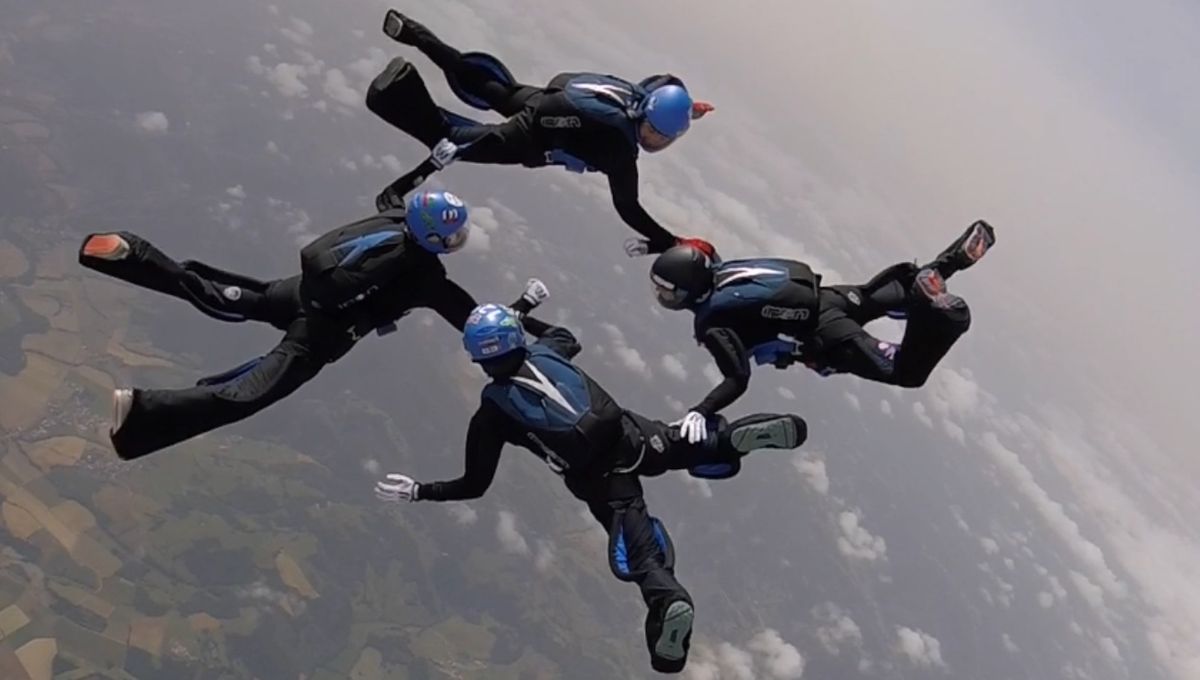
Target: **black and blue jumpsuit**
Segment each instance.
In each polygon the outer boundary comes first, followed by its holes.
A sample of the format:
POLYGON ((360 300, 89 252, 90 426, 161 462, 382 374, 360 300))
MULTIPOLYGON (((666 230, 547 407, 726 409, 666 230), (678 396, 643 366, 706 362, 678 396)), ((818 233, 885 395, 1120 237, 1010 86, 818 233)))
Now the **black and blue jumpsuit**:
MULTIPOLYGON (((503 447, 508 443, 532 451, 563 479, 573 495, 584 503, 609 535, 609 563, 617 578, 638 584, 648 609, 645 632, 653 667, 665 672, 678 671, 686 661, 657 658, 652 641, 660 634, 662 615, 673 601, 691 599, 675 577, 673 549, 666 528, 646 510, 640 477, 708 465, 730 466, 729 476, 736 473, 742 453, 734 448, 728 433, 741 424, 715 419, 710 426, 711 436, 701 444, 690 444, 680 438, 679 428, 624 410, 589 375, 570 362, 582 349, 570 331, 526 318, 524 327, 540 339, 528 348, 526 358, 511 375, 495 378, 485 387, 481 405, 469 422, 464 473, 458 479, 420 484, 417 500, 451 501, 482 497, 493 480, 503 447)), ((753 416, 747 422, 767 416, 753 416)))
MULTIPOLYGON (((229 322, 255 321, 269 324, 285 332, 279 344, 264 355, 224 373, 200 380, 195 386, 179 389, 135 389, 132 408, 122 427, 112 437, 114 448, 122 459, 134 459, 245 418, 285 398, 347 352, 363 337, 374 330, 386 331, 392 323, 415 308, 430 308, 459 330, 476 304, 471 295, 448 278, 440 258, 408 240, 402 255, 404 274, 374 296, 366 307, 337 315, 315 309, 305 295, 301 275, 266 282, 192 261, 176 262, 143 238, 129 232, 119 232, 131 247, 127 257, 113 261, 78 254, 81 265, 124 281, 179 298, 213 318, 229 322)), ((347 226, 362 228, 403 228, 403 215, 384 213, 347 226)))
MULTIPOLYGON (((397 57, 368 87, 367 107, 378 115, 431 148, 444 137, 460 146, 459 161, 538 167, 559 163, 577 171, 598 171, 608 178, 613 204, 622 220, 648 240, 651 252, 661 252, 675 245, 677 239, 642 208, 639 198, 637 120, 633 113, 648 91, 667 84, 683 84, 677 77, 667 74, 653 76, 635 83, 612 76, 593 73, 561 73, 542 88, 508 81, 464 58, 462 53, 445 43, 424 26, 414 25, 416 47, 465 90, 507 119, 503 123, 483 124, 442 111, 435 105, 414 67, 397 57)), ((397 195, 405 195, 435 171, 429 160, 390 185, 397 195)))
POLYGON ((748 388, 753 363, 785 368, 799 362, 823 375, 847 373, 877 382, 906 387, 920 387, 957 340, 970 327, 970 312, 965 303, 944 310, 933 305, 913 287, 919 267, 909 262, 888 267, 863 285, 820 286, 820 278, 805 263, 777 258, 761 258, 723 262, 714 271, 714 289, 709 298, 695 308, 694 333, 696 340, 709 351, 724 378, 693 409, 709 417, 735 402, 748 388), (877 339, 863 328, 866 324, 886 316, 906 319, 904 337, 899 345, 877 339))

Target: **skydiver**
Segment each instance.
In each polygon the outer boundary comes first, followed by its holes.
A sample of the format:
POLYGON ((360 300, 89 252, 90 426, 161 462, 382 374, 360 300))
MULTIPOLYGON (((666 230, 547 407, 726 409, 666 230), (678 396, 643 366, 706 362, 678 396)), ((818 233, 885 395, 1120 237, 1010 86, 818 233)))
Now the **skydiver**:
MULTIPOLYGON (((625 248, 632 255, 662 252, 681 241, 650 216, 638 201, 638 149, 651 153, 665 149, 686 133, 693 121, 714 110, 711 104, 694 101, 681 80, 670 74, 650 76, 637 83, 598 73, 563 73, 554 77, 545 88, 518 83, 503 63, 490 55, 478 52, 464 53, 445 43, 423 25, 393 9, 387 12, 383 32, 398 42, 416 47, 442 70, 456 96, 477 109, 493 110, 508 119, 501 123, 483 124, 437 107, 414 65, 397 56, 368 87, 367 108, 432 149, 430 158, 386 188, 376 200, 381 210, 392 206, 434 172, 455 161, 535 167, 558 164, 579 172, 594 170, 607 175, 614 205, 620 217, 643 237, 626 240, 625 248)), ((699 247, 712 249, 706 241, 687 239, 699 247)))
POLYGON ((247 417, 288 396, 350 350, 362 338, 374 329, 381 335, 394 329, 394 322, 415 308, 430 308, 459 330, 476 304, 472 296, 448 278, 439 255, 458 251, 469 236, 468 207, 451 192, 429 192, 413 195, 405 209, 390 210, 337 228, 314 240, 301 251, 301 275, 265 282, 193 261, 176 262, 140 236, 127 232, 92 234, 85 238, 78 257, 84 267, 184 300, 211 317, 228 322, 258 321, 286 331, 280 343, 265 355, 185 389, 115 389, 111 441, 121 459, 132 460, 247 417))
POLYGON ((658 256, 649 271, 659 304, 668 309, 694 312, 694 338, 710 352, 724 379, 683 418, 683 432, 690 438, 702 436, 704 422, 739 398, 747 389, 751 373, 750 360, 784 369, 799 361, 823 376, 846 372, 873 381, 909 388, 921 387, 939 362, 970 325, 970 311, 965 301, 947 290, 946 279, 978 262, 995 243, 994 227, 981 220, 974 223, 930 263, 920 267, 906 261, 887 268, 862 285, 820 286, 821 277, 803 262, 774 258, 747 259, 715 263, 702 252, 683 244, 658 256), (903 339, 898 345, 872 337, 862 326, 884 316, 907 319, 903 339))
POLYGON ((666 528, 646 509, 640 478, 686 469, 697 478, 724 479, 740 472, 741 458, 757 449, 795 449, 807 438, 806 422, 796 415, 755 414, 731 422, 715 417, 704 421, 704 437, 695 444, 682 439, 678 425, 655 421, 624 409, 584 371, 570 362, 582 349, 572 332, 524 316, 541 300, 524 298, 510 308, 488 303, 475 309, 465 324, 464 347, 492 380, 483 389, 480 407, 471 418, 466 437, 465 471, 452 481, 420 482, 397 472, 376 483, 376 495, 383 501, 447 501, 480 498, 491 484, 505 443, 526 448, 548 464, 609 534, 608 557, 615 577, 638 584, 647 607, 645 637, 654 670, 666 673, 679 673, 686 663, 694 612, 690 596, 674 576, 674 551, 666 528), (526 331, 539 339, 527 345, 526 331))

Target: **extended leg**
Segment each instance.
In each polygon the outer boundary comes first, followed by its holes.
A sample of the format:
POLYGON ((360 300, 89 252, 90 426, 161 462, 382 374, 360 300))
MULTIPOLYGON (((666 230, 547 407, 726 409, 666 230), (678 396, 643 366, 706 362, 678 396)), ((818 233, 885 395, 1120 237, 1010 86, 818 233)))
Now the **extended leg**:
POLYGON ((796 449, 807 439, 807 423, 798 416, 790 414, 752 414, 730 422, 719 416, 710 419, 708 436, 701 443, 691 444, 681 437, 679 426, 652 420, 633 415, 644 435, 644 443, 633 471, 642 476, 655 476, 671 470, 689 470, 693 475, 711 479, 722 479, 734 476, 740 469, 742 457, 759 449, 796 449))
POLYGON ((923 269, 936 269, 943 279, 949 279, 953 274, 970 267, 980 260, 996 242, 995 229, 985 221, 979 220, 969 226, 967 230, 923 269))
POLYGON ((904 336, 899 345, 879 340, 862 329, 827 350, 823 358, 826 365, 839 372, 847 372, 869 380, 906 387, 920 387, 924 384, 933 370, 954 344, 970 327, 970 309, 962 299, 943 293, 948 296, 945 307, 935 306, 931 301, 913 302, 909 307, 904 336))
POLYGON ((479 53, 464 53, 445 43, 424 25, 391 9, 385 21, 385 32, 401 43, 415 47, 419 50, 444 72, 452 87, 477 100, 503 116, 508 117, 518 114, 528 99, 539 92, 539 88, 515 82, 507 68, 493 57, 488 57, 486 65, 478 59, 479 53))
POLYGON ((529 132, 528 122, 521 116, 517 116, 503 123, 495 124, 482 124, 447 128, 446 137, 433 145, 431 156, 390 184, 376 198, 376 208, 381 211, 402 207, 406 195, 417 188, 430 176, 455 160, 482 164, 523 165, 527 167, 539 167, 547 164, 548 160, 529 132))
POLYGON ((266 301, 270 284, 244 276, 230 273, 196 262, 176 262, 143 238, 128 232, 89 234, 81 246, 78 257, 81 265, 138 286, 176 297, 189 303, 207 315, 223 321, 239 322, 247 320, 270 321, 273 316, 266 301))
POLYGON ((587 503, 593 514, 609 534, 609 563, 617 579, 637 584, 648 609, 645 624, 645 635, 653 669, 663 673, 679 673, 685 665, 689 648, 694 611, 690 595, 676 579, 674 573, 674 551, 665 527, 648 513, 638 477, 628 474, 613 474, 606 477, 583 481, 568 479, 568 489, 587 503))
POLYGON ((368 86, 366 97, 366 107, 385 121, 413 137, 431 150, 449 132, 449 124, 441 110, 434 102, 428 89, 416 68, 401 57, 395 57, 368 86))
POLYGON ((117 403, 128 397, 124 414, 118 413, 111 439, 118 456, 127 460, 138 458, 197 435, 246 418, 289 395, 317 374, 327 362, 323 344, 332 341, 315 335, 333 330, 314 330, 307 318, 301 317, 294 322, 278 346, 261 358, 220 376, 203 380, 195 387, 174 390, 134 389, 131 395, 125 390, 117 390, 117 403))
POLYGON ((994 227, 981 219, 972 224, 931 262, 922 268, 911 262, 902 262, 884 269, 862 286, 840 285, 828 286, 827 290, 836 292, 840 298, 822 298, 822 308, 833 307, 860 326, 887 315, 899 319, 907 318, 913 292, 925 292, 927 297, 934 297, 938 291, 923 285, 926 290, 914 289, 914 284, 921 278, 921 283, 932 283, 935 287, 940 286, 955 273, 972 266, 984 256, 996 242, 994 227), (932 277, 921 272, 937 272, 941 280, 932 277))

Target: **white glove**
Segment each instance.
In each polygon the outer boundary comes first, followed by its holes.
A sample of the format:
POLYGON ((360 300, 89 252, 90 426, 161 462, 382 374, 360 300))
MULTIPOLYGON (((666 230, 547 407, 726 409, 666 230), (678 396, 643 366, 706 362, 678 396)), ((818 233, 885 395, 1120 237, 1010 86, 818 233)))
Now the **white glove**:
POLYGON ((624 249, 626 254, 630 257, 635 257, 644 256, 649 254, 649 241, 645 239, 635 237, 627 239, 624 243, 624 249))
POLYGON ((547 287, 540 279, 532 278, 527 281, 525 289, 521 297, 529 303, 534 309, 549 297, 549 292, 547 287))
POLYGON ((408 476, 396 473, 386 474, 386 480, 378 481, 375 486, 375 494, 378 499, 387 502, 410 502, 417 499, 420 484, 408 476))
POLYGON ((459 149, 457 145, 448 139, 442 139, 432 148, 430 159, 438 170, 442 169, 454 162, 459 149))
POLYGON ((704 415, 696 411, 690 411, 682 419, 670 424, 679 426, 680 430, 680 436, 690 444, 696 444, 704 441, 707 435, 707 420, 704 415))

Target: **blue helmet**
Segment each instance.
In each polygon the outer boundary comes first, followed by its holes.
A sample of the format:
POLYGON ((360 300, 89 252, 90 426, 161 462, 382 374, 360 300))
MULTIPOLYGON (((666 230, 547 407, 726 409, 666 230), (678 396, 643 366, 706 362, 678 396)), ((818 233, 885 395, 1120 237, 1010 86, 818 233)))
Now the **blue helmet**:
POLYGON ((646 130, 644 125, 639 127, 639 142, 646 151, 652 152, 661 150, 681 136, 689 129, 692 115, 693 100, 685 88, 679 85, 671 84, 659 87, 651 91, 642 103, 641 108, 644 119, 651 129, 646 130))
POLYGON ((413 195, 408 201, 406 219, 411 236, 425 249, 434 253, 447 253, 456 251, 465 245, 469 232, 467 224, 468 218, 468 209, 461 199, 449 192, 423 192, 413 195))
POLYGON ((517 314, 508 307, 492 303, 478 305, 469 316, 464 328, 463 345, 475 363, 502 356, 524 347, 526 343, 525 333, 517 314))

